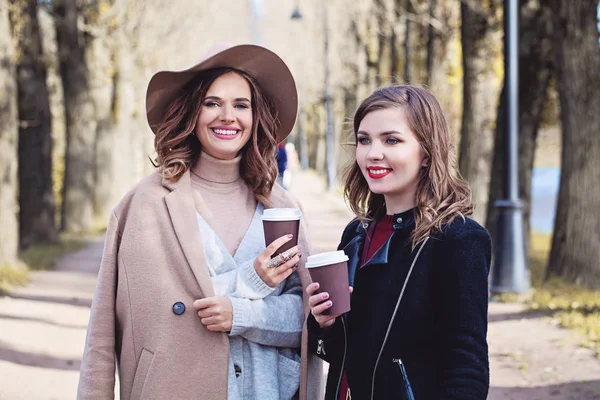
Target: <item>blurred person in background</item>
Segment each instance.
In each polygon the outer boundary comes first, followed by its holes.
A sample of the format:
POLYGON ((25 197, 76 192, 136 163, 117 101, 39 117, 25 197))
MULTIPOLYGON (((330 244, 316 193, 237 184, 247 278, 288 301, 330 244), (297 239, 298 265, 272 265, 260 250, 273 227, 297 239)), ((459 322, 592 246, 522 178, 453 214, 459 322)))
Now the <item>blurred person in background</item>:
POLYGON ((345 197, 358 217, 345 228, 339 248, 347 254, 351 291, 351 311, 343 315, 327 315, 325 311, 333 305, 327 292, 318 293, 318 282, 307 287, 311 312, 308 319, 310 349, 330 364, 326 395, 327 400, 353 399, 486 400, 489 386, 487 331, 488 278, 491 255, 491 240, 487 231, 468 216, 473 210, 468 184, 459 176, 448 126, 439 103, 429 91, 415 86, 392 86, 377 90, 360 105, 354 116, 355 159, 349 167, 345 183, 345 197))
POLYGON ((113 398, 116 365, 122 399, 316 399, 319 391, 322 362, 307 351, 303 324, 309 308, 302 295, 310 280, 303 261, 309 250, 305 227, 302 223, 297 245, 282 257, 270 258, 276 250, 291 239, 285 235, 266 247, 261 217, 265 208, 298 206, 275 181, 278 173, 274 150, 289 134, 296 118, 297 94, 294 80, 286 64, 273 52, 259 46, 243 45, 232 47, 216 46, 196 66, 180 72, 164 71, 155 74, 149 82, 146 101, 148 122, 155 135, 156 164, 158 171, 142 180, 114 209, 108 228, 102 263, 92 306, 79 383, 78 399, 113 398), (307 387, 308 374, 316 382, 307 387))
POLYGON ((285 185, 284 181, 285 175, 287 171, 287 165, 288 161, 287 154, 285 147, 285 143, 282 142, 278 144, 276 157, 278 170, 277 183, 285 189, 287 189, 287 185, 285 185))

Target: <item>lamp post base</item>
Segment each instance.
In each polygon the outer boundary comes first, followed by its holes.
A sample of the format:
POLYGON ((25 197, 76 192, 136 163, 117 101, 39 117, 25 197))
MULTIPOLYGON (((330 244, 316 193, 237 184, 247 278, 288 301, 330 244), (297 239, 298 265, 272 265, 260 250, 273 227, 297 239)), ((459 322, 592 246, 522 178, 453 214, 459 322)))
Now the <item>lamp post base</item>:
POLYGON ((530 279, 525 252, 523 225, 523 205, 521 201, 517 200, 499 200, 494 204, 498 209, 496 243, 494 243, 494 256, 491 277, 490 291, 492 294, 509 293, 522 293, 527 292, 530 288, 530 279))

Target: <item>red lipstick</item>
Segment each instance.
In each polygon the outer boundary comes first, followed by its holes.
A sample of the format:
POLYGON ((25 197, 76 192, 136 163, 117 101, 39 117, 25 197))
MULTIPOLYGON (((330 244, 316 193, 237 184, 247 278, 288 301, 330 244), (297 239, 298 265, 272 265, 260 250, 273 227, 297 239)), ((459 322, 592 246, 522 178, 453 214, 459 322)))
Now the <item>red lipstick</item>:
POLYGON ((382 167, 370 166, 368 167, 367 168, 368 174, 371 179, 380 179, 390 174, 392 170, 392 169, 382 167))

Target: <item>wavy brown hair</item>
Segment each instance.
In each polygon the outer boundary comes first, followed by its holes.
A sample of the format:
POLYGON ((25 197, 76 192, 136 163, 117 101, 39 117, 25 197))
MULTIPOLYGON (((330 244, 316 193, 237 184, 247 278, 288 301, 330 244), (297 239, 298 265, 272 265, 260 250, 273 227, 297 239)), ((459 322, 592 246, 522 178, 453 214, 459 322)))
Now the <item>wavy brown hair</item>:
MULTIPOLYGON (((433 232, 442 230, 444 225, 450 223, 457 217, 464 218, 473 211, 469 186, 459 173, 449 128, 440 105, 433 95, 426 89, 410 85, 391 86, 378 89, 362 102, 356 111, 353 122, 354 145, 357 144, 357 134, 361 121, 370 112, 383 109, 402 109, 405 113, 408 122, 428 161, 426 166, 421 169, 416 194, 415 222, 416 226, 411 238, 413 248, 433 232)), ((346 167, 344 195, 351 209, 361 221, 380 220, 386 213, 384 196, 370 191, 368 184, 355 160, 346 167)))
POLYGON ((170 181, 176 181, 196 162, 201 150, 201 145, 195 133, 195 127, 201 110, 201 106, 212 83, 219 77, 227 73, 233 72, 243 77, 249 83, 251 91, 251 104, 253 119, 251 138, 241 151, 240 175, 252 189, 256 199, 266 205, 270 206, 269 196, 277 175, 277 166, 275 158, 275 149, 277 145, 275 135, 279 125, 275 108, 271 100, 267 97, 253 78, 244 72, 229 68, 218 68, 202 72, 185 86, 180 96, 171 103, 157 129, 154 144, 157 155, 155 162, 163 179, 170 181))

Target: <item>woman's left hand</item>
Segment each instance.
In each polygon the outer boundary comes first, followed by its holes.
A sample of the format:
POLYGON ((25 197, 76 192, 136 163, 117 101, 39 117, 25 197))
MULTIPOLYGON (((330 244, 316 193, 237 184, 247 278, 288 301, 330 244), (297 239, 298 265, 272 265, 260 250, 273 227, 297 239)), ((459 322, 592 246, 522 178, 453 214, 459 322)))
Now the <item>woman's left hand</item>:
POLYGON ((216 332, 231 332, 233 315, 233 308, 231 300, 225 296, 214 296, 212 297, 195 300, 193 306, 201 319, 201 323, 206 326, 208 330, 216 332))

